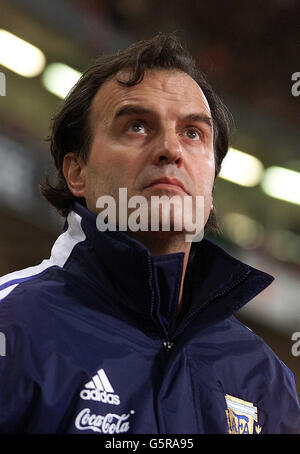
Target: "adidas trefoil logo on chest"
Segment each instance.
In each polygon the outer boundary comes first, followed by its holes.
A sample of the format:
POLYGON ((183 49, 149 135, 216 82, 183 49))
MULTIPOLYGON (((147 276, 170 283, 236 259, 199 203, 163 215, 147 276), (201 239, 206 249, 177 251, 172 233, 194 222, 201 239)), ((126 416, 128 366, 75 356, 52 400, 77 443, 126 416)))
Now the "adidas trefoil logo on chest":
POLYGON ((99 369, 96 374, 92 378, 92 380, 85 384, 85 386, 80 393, 80 397, 84 400, 91 400, 113 405, 120 405, 120 399, 119 395, 115 394, 114 390, 104 370, 105 369, 99 369))

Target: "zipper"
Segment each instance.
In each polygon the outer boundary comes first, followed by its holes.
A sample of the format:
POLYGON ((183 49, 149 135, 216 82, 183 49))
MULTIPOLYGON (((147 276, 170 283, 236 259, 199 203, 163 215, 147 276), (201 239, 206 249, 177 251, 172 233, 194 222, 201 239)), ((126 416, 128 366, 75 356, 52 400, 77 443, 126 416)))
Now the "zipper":
MULTIPOLYGON (((166 352, 169 353, 172 348, 174 344, 175 343, 171 342, 166 336, 162 342, 166 352)), ((149 280, 149 286, 151 289, 152 285, 152 280, 153 276, 152 274, 151 259, 148 255, 147 260, 149 280)), ((155 301, 155 291, 152 287, 151 303, 150 308, 151 317, 154 311, 155 301)), ((164 332, 164 336, 168 334, 164 332)), ((160 324, 158 324, 161 328, 162 328, 160 324)))
POLYGON ((150 309, 150 313, 152 317, 152 315, 154 310, 155 298, 154 291, 152 283, 153 279, 151 263, 151 259, 149 255, 147 257, 147 262, 148 266, 147 268, 149 279, 149 286, 150 290, 152 288, 151 300, 150 309))
POLYGON ((166 351, 169 352, 170 352, 171 348, 173 347, 174 343, 169 341, 170 340, 164 340, 163 343, 163 345, 166 351))
MULTIPOLYGON (((218 298, 229 292, 245 280, 251 272, 250 269, 247 269, 244 275, 234 283, 231 287, 224 290, 215 295, 212 299, 207 301, 202 307, 195 310, 186 317, 178 327, 173 334, 170 341, 170 338, 165 338, 162 342, 165 349, 168 354, 174 345, 174 341, 177 336, 183 331, 190 322, 210 304, 218 298)), ((148 264, 149 280, 149 285, 151 289, 152 283, 152 274, 151 263, 151 259, 148 255, 147 260, 148 264)), ((151 302, 151 306, 150 313, 153 314, 154 307, 155 303, 155 295, 154 289, 152 289, 151 302)))
MULTIPOLYGON (((149 287, 152 288, 151 300, 150 309, 150 314, 152 319, 163 332, 163 336, 167 336, 167 333, 163 331, 165 330, 163 328, 157 320, 153 318, 154 309, 155 303, 155 290, 153 287, 153 277, 151 263, 151 259, 149 255, 147 258, 147 268, 149 279, 149 287)), ((173 343, 168 340, 168 338, 164 338, 166 339, 162 341, 164 347, 165 347, 166 351, 168 351, 172 348, 173 344, 173 343)))

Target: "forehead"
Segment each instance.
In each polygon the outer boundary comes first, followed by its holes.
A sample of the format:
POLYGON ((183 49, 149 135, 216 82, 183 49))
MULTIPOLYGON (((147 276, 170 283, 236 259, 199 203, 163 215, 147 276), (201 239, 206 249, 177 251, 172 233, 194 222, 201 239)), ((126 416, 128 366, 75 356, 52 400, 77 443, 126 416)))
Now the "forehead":
POLYGON ((210 108, 203 92, 195 80, 185 73, 177 71, 163 70, 147 70, 141 83, 130 87, 123 86, 118 83, 117 79, 126 81, 128 75, 124 72, 105 82, 100 88, 95 96, 92 104, 91 119, 93 124, 100 120, 107 122, 113 119, 115 114, 119 108, 128 104, 134 104, 146 106, 157 112, 164 108, 176 111, 179 114, 188 114, 195 111, 210 114, 210 108))

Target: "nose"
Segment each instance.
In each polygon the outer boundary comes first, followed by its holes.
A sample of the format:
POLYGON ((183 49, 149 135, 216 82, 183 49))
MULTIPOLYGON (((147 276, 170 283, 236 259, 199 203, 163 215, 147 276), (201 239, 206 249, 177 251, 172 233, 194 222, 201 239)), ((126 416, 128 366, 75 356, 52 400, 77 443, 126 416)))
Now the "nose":
POLYGON ((158 166, 168 164, 175 164, 179 167, 181 167, 183 160, 183 150, 179 139, 176 133, 173 129, 168 129, 160 134, 157 139, 154 145, 153 159, 153 163, 158 166))

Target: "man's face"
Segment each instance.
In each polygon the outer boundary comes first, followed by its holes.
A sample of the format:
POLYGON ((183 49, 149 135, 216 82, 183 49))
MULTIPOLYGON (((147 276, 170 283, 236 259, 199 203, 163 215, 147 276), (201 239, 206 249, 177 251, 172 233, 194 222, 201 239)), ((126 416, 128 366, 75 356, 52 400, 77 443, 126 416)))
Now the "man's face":
MULTIPOLYGON (((135 195, 143 196, 148 200, 153 196, 204 196, 205 211, 204 218, 206 224, 212 205, 212 193, 215 171, 215 165, 213 143, 213 128, 210 110, 205 97, 197 83, 188 75, 179 71, 149 70, 140 84, 132 87, 120 86, 113 78, 102 85, 93 101, 91 116, 93 139, 87 163, 84 168, 85 185, 83 195, 90 211, 97 213, 96 202, 100 196, 111 195, 118 202, 119 188, 127 188, 128 199, 135 195), (161 178, 167 178, 164 182, 161 178)), ((126 78, 125 74, 119 76, 126 78)))

